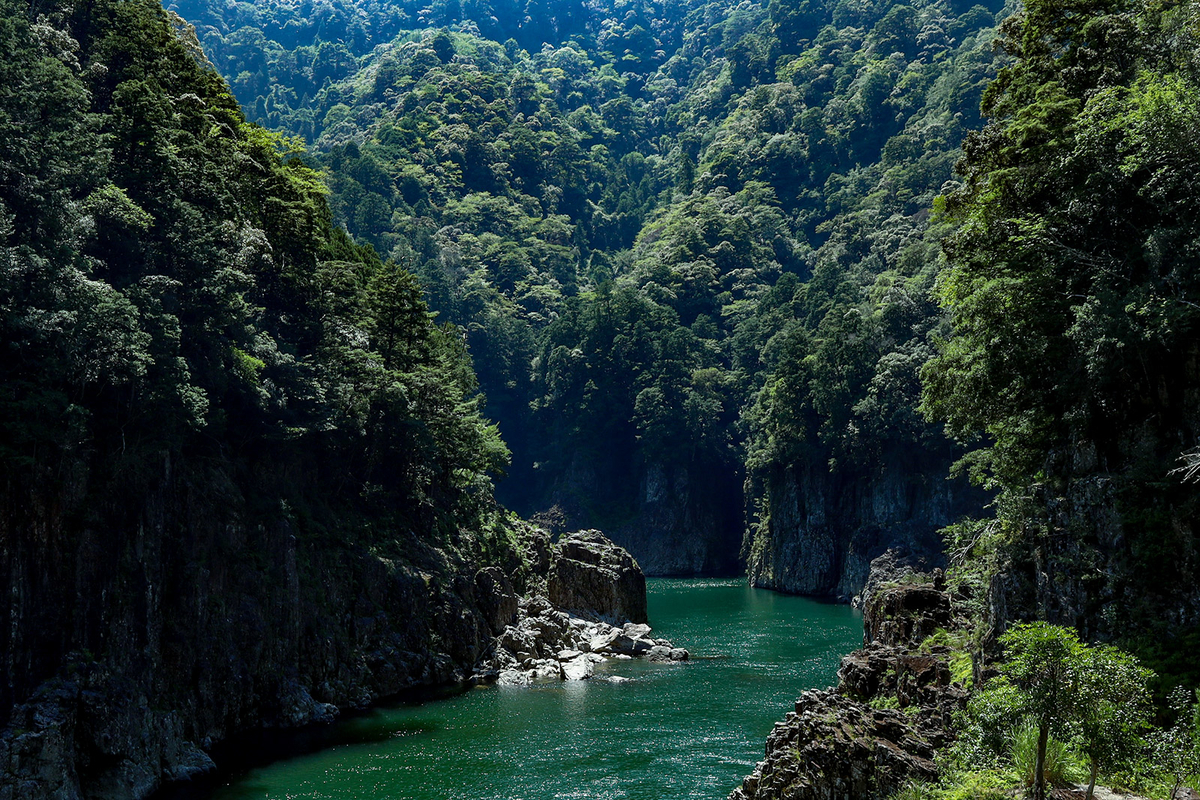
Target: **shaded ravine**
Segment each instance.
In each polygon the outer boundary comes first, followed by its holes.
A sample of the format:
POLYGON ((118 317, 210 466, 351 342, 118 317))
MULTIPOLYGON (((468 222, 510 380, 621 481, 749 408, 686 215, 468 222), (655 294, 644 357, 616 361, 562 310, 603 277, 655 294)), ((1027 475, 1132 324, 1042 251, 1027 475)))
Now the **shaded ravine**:
POLYGON ((602 665, 595 680, 573 683, 550 683, 531 687, 481 687, 449 699, 387 708, 341 723, 336 733, 341 744, 234 776, 210 795, 215 800, 394 798, 441 800, 539 800, 580 798, 648 800, 662 798, 724 798, 761 757, 764 737, 802 689, 833 685, 840 657, 861 642, 861 618, 849 608, 747 587, 740 580, 649 580, 649 610, 655 633, 691 649, 694 661, 682 665, 623 660, 602 665), (603 679, 612 674, 633 679, 620 684, 603 679))

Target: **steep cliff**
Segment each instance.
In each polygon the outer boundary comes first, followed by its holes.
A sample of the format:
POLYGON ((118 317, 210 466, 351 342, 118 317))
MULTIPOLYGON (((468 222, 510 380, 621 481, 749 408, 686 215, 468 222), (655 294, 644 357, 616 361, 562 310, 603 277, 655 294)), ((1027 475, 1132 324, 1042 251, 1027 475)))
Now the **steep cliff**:
POLYGON ((822 465, 808 464, 773 470, 766 480, 766 516, 746 537, 748 576, 754 586, 807 595, 832 596, 847 602, 860 593, 868 580, 872 561, 888 552, 898 564, 929 570, 943 563, 938 530, 962 517, 980 512, 987 496, 963 479, 947 479, 950 459, 931 454, 926 457, 893 458, 873 472, 853 469, 832 472, 822 465))
POLYGON ((1065 19, 1059 6, 1029 6, 1002 27, 996 46, 1012 55, 983 97, 987 127, 967 138, 957 181, 942 200, 954 230, 943 240, 942 304, 950 314, 950 333, 923 371, 924 407, 960 439, 976 443, 967 460, 998 489, 993 624, 1015 619, 1046 619, 1074 626, 1087 638, 1141 640, 1161 652, 1168 637, 1197 634, 1200 566, 1200 493, 1184 465, 1200 463, 1200 280, 1195 247, 1200 238, 1200 190, 1192 177, 1200 170, 1200 153, 1180 146, 1200 124, 1196 29, 1179 34, 1151 3, 1133 3, 1119 10, 1096 3, 1065 19), (1061 85, 1061 113, 1043 126, 1043 147, 1025 138, 1022 120, 1044 113, 1049 103, 1041 88, 1061 85), (1112 24, 1132 25, 1118 46, 1103 47, 1079 36, 1080 24, 1094 32, 1112 24), (1028 230, 1054 231, 1048 238, 1026 236, 1028 230))
POLYGON ((737 471, 729 465, 671 464, 630 459, 634 463, 611 464, 602 459, 575 456, 565 474, 556 477, 531 506, 551 509, 541 511, 533 516, 561 529, 598 526, 635 557, 647 576, 735 575, 741 570, 739 551, 742 535, 742 499, 737 471))
MULTIPOLYGON (((1167 478, 1150 487, 1132 486, 1128 474, 1095 472, 1060 481, 1034 484, 1020 526, 1010 524, 1008 537, 999 548, 990 581, 986 614, 989 627, 998 635, 1015 620, 1045 619, 1077 629, 1089 640, 1119 641, 1149 657, 1160 669, 1175 670, 1156 661, 1171 639, 1200 628, 1200 594, 1195 577, 1200 570, 1200 545, 1197 538, 1194 493, 1167 478)), ((1193 665, 1186 672, 1196 675, 1193 665)))
POLYGON ((438 684, 466 678, 503 625, 504 592, 493 592, 483 565, 498 564, 508 575, 521 573, 521 562, 498 528, 498 539, 464 534, 436 544, 414 530, 384 530, 371 537, 365 525, 338 521, 303 505, 306 499, 322 497, 322 487, 295 477, 313 465, 269 459, 247 461, 240 470, 188 464, 166 457, 139 493, 94 471, 72 486, 74 498, 6 486, 0 529, 0 570, 10 590, 0 648, 4 652, 0 741, 0 799, 143 797, 161 783, 212 767, 204 750, 232 734, 260 727, 288 727, 325 719, 417 685, 438 684), (295 493, 278 491, 283 475, 295 493))
POLYGON ((0 0, 0 378, 0 689, 0 799, 142 798, 158 784, 211 766, 204 749, 235 732, 319 720, 409 688, 469 676, 494 634, 511 620, 527 569, 515 546, 516 523, 493 503, 490 482, 506 458, 496 430, 480 417, 472 373, 458 333, 433 324, 413 277, 334 229, 318 177, 281 138, 248 124, 187 28, 151 0, 91 0, 54 5, 0 0))

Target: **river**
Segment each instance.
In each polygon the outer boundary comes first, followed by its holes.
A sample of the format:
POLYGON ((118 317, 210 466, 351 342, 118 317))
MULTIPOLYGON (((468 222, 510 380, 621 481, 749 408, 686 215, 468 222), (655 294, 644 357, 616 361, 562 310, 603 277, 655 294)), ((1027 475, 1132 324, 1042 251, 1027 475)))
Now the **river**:
POLYGON ((747 587, 743 580, 653 580, 648 581, 650 619, 656 634, 690 650, 693 661, 677 665, 618 660, 600 666, 597 677, 615 674, 633 679, 623 683, 596 680, 517 687, 480 687, 448 699, 381 709, 339 724, 342 744, 236 775, 212 795, 213 800, 553 800, 576 798, 595 800, 721 800, 734 788, 762 756, 766 735, 803 689, 832 686, 840 657, 861 643, 861 617, 849 608, 747 587))

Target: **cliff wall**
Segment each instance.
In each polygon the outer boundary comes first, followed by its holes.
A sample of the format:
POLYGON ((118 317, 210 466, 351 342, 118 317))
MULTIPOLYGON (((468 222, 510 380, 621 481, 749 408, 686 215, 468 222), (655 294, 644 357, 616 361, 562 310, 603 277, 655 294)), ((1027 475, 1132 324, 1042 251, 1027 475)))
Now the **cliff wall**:
POLYGON ((534 505, 544 509, 534 517, 562 530, 597 526, 634 556, 647 576, 736 575, 742 570, 739 554, 743 528, 740 477, 730 465, 671 464, 638 460, 615 468, 577 454, 563 474, 558 476, 534 505))
POLYGON ((1190 489, 1166 479, 1151 487, 1131 487, 1127 475, 1095 472, 1058 482, 1033 485, 1023 523, 1003 546, 990 585, 986 610, 988 627, 998 635, 1014 620, 1043 619, 1075 628, 1088 640, 1121 641, 1138 650, 1200 627, 1200 594, 1195 577, 1200 569, 1200 545, 1195 520, 1196 499, 1190 489), (1149 498, 1159 501, 1150 508, 1149 498))
POLYGON ((946 479, 950 460, 931 454, 916 458, 894 458, 870 473, 858 470, 830 471, 821 464, 803 464, 773 471, 766 480, 765 503, 767 513, 756 529, 747 533, 747 570, 752 585, 798 594, 835 597, 848 602, 863 590, 871 570, 871 561, 889 552, 899 564, 929 570, 942 564, 942 546, 936 531, 964 516, 981 513, 987 496, 964 479, 946 479))
POLYGON ((340 709, 357 708, 415 686, 465 679, 516 608, 511 584, 488 565, 519 577, 523 564, 508 539, 458 534, 439 541, 427 527, 384 531, 354 521, 352 509, 321 507, 334 498, 313 480, 315 465, 293 460, 198 465, 164 456, 158 471, 137 488, 115 482, 96 468, 78 471, 58 490, 10 481, 0 493, 0 572, 9 588, 0 638, 0 799, 142 798, 163 782, 212 767, 205 750, 235 732, 264 727, 288 727, 331 718, 340 709))

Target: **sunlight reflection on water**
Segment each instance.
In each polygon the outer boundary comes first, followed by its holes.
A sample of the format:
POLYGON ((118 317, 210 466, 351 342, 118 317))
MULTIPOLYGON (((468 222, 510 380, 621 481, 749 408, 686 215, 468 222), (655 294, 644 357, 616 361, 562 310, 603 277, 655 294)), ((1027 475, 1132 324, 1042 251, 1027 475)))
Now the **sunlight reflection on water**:
POLYGON ((676 800, 725 797, 761 756, 766 735, 802 690, 833 684, 839 658, 861 642, 861 620, 852 609, 748 588, 741 581, 651 580, 648 585, 651 620, 656 634, 690 650, 695 659, 689 664, 652 664, 642 661, 616 661, 598 666, 597 678, 586 682, 478 688, 451 699, 379 710, 349 725, 361 731, 377 729, 385 734, 254 770, 218 790, 213 800, 534 800, 586 798, 590 800, 676 800), (611 673, 633 679, 618 685, 602 679, 611 673))

